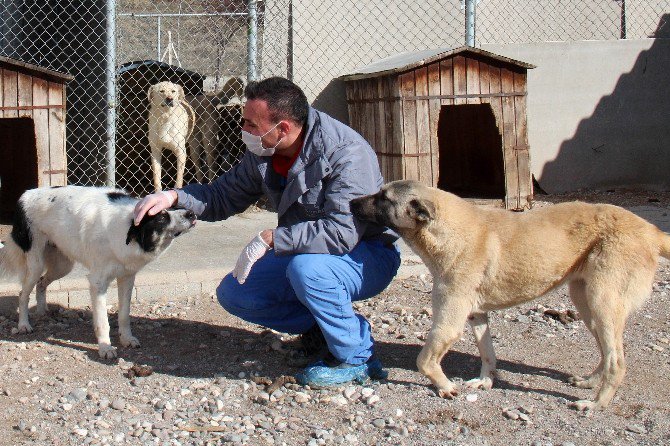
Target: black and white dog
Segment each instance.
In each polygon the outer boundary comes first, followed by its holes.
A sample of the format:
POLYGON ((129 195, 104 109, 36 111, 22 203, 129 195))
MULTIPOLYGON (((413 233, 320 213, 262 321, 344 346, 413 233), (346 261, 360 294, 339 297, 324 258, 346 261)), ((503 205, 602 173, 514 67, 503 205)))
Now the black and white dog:
POLYGON ((138 200, 117 189, 74 186, 29 189, 20 198, 17 204, 11 236, 0 250, 0 275, 18 275, 22 288, 19 297, 18 333, 27 333, 32 331, 28 315, 29 296, 36 284, 37 316, 47 313, 46 289, 49 284, 69 273, 77 261, 88 269, 94 328, 101 357, 109 359, 116 357, 116 348, 111 345, 106 304, 107 289, 112 280, 117 279, 119 303, 118 320, 121 346, 139 347, 139 341, 132 335, 129 316, 131 296, 136 273, 168 248, 174 238, 193 227, 197 218, 191 210, 171 209, 152 216, 146 216, 138 226, 133 225, 133 210, 138 200))

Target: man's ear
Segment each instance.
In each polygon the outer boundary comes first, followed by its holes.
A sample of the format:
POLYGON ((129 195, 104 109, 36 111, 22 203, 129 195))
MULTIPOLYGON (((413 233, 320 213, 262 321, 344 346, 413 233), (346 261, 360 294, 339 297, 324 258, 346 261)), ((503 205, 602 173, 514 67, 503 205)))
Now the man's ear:
POLYGON ((434 203, 428 200, 424 199, 412 199, 409 203, 409 211, 411 216, 417 221, 426 223, 434 219, 436 214, 436 211, 434 203))
POLYGON ((284 134, 288 134, 292 124, 289 122, 291 121, 283 120, 279 122, 278 127, 284 134))

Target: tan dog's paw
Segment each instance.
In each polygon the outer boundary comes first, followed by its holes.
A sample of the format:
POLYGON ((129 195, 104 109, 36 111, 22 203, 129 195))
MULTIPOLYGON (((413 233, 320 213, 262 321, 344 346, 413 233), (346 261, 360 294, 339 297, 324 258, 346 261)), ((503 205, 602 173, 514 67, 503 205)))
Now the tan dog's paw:
POLYGON ((443 388, 439 388, 438 391, 438 395, 442 398, 448 399, 452 399, 456 397, 459 393, 458 389, 455 385, 451 384, 450 386, 443 388))
POLYGON ((567 381, 572 385, 578 388, 589 389, 594 388, 598 380, 594 378, 589 377, 585 378, 580 376, 570 376, 567 381))
POLYGON ((120 338, 120 342, 123 347, 139 348, 141 344, 140 343, 140 342, 136 337, 132 336, 124 337, 126 336, 121 336, 120 338))
POLYGON ((588 400, 579 400, 568 404, 570 405, 568 406, 578 411, 585 411, 598 409, 599 407, 594 401, 588 400))
POLYGON ((16 333, 19 334, 26 334, 31 333, 34 331, 32 327, 29 323, 19 323, 17 329, 16 333))
POLYGON ((109 344, 101 344, 103 343, 99 344, 99 356, 103 359, 113 359, 117 357, 117 349, 109 344))
POLYGON ((474 389, 491 390, 493 385, 493 380, 489 377, 484 378, 475 378, 464 382, 464 384, 467 388, 474 389))

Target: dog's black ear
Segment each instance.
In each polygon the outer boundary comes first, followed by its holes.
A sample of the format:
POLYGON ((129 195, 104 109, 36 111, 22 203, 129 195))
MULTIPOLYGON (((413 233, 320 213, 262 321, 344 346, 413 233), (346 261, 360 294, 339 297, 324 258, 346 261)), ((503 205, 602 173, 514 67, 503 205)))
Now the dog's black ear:
POLYGON ((436 210, 434 205, 431 201, 423 199, 412 199, 409 204, 410 208, 409 212, 412 217, 417 221, 424 222, 429 222, 435 218, 436 210))
POLYGON ((143 242, 144 232, 142 229, 142 223, 136 226, 131 221, 131 224, 127 234, 126 245, 130 244, 134 239, 141 246, 143 246, 143 242))

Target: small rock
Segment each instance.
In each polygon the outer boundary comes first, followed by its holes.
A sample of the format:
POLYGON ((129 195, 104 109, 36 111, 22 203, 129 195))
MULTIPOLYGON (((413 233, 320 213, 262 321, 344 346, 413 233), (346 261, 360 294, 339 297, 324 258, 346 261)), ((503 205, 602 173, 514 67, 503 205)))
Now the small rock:
POLYGON ((118 410, 120 411, 125 409, 125 401, 119 398, 112 401, 111 406, 113 409, 118 410))
POLYGON ((349 402, 349 400, 342 395, 334 395, 336 396, 332 397, 331 402, 339 406, 346 406, 349 402))
POLYGON ((371 406, 380 401, 380 397, 377 395, 371 395, 371 396, 367 398, 366 403, 367 405, 371 406))
POLYGON ((357 392, 357 388, 353 386, 351 386, 346 388, 345 388, 343 392, 343 396, 349 400, 351 400, 354 394, 355 395, 357 392))
POLYGON ((466 400, 469 402, 476 402, 478 398, 478 395, 473 393, 466 395, 466 400))
POLYGON ((372 421, 372 423, 373 425, 378 428, 384 428, 386 425, 386 421, 382 418, 377 418, 372 421))
POLYGON ((639 434, 646 434, 647 430, 642 426, 636 424, 632 424, 625 427, 627 431, 639 434))
POLYGON ((86 399, 87 395, 87 389, 83 388, 77 388, 73 390, 68 394, 68 399, 71 401, 76 402, 80 402, 86 399))
POLYGON ((525 315, 518 315, 516 318, 516 322, 523 323, 529 323, 531 318, 525 315))
POLYGON ((504 416, 509 419, 514 420, 520 419, 519 418, 519 413, 517 410, 513 409, 505 409, 503 412, 503 416, 504 416))
POLYGON ((298 403, 305 403, 309 402, 311 398, 309 394, 302 392, 296 392, 294 396, 294 400, 298 403))
POLYGON ((88 430, 87 429, 79 428, 75 428, 73 431, 73 433, 82 437, 84 437, 88 434, 88 430))
POLYGON ((363 398, 367 398, 374 394, 374 389, 368 387, 361 389, 361 393, 363 398))
POLYGON ((524 414, 533 414, 535 409, 531 406, 520 406, 518 409, 518 411, 524 414))

